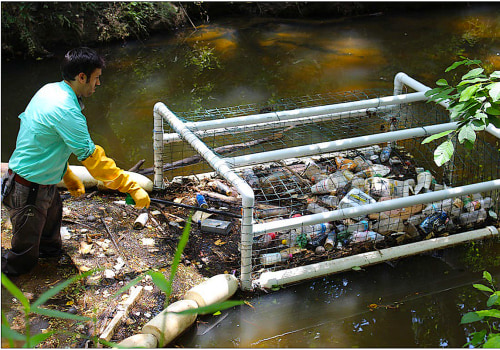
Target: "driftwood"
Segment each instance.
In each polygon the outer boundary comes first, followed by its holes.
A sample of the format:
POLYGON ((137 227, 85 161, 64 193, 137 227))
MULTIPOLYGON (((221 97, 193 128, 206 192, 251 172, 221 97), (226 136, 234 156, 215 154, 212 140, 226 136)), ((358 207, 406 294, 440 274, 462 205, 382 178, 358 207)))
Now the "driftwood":
MULTIPOLYGON (((291 130, 294 126, 284 129, 282 132, 274 134, 270 136, 259 139, 237 144, 221 146, 213 149, 214 153, 223 154, 250 147, 266 142, 282 138, 284 132, 291 130)), ((199 155, 197 154, 190 157, 185 158, 171 163, 164 164, 163 169, 165 171, 173 170, 182 167, 189 165, 196 164, 204 159, 199 155)), ((154 169, 155 168, 151 167, 140 170, 137 170, 136 172, 143 175, 150 175, 154 173, 154 169)))
POLYGON ((130 172, 138 172, 141 166, 144 164, 145 160, 146 159, 141 159, 143 160, 138 161, 135 165, 128 170, 130 172))
POLYGON ((131 291, 129 296, 121 308, 116 314, 112 320, 107 326, 103 333, 100 335, 100 339, 103 339, 107 341, 110 341, 115 331, 118 326, 127 315, 130 307, 132 306, 142 293, 143 288, 141 285, 136 287, 131 287, 131 291))

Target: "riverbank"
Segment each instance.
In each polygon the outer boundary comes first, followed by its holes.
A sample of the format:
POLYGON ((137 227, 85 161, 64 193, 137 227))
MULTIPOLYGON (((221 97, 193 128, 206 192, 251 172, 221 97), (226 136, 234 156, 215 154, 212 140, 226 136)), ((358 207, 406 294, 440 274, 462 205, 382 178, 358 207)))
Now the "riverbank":
MULTIPOLYGON (((116 42, 125 43, 129 40, 143 40, 155 33, 174 33, 180 29, 191 26, 195 31, 198 25, 209 23, 218 18, 241 16, 246 18, 265 17, 296 19, 326 19, 355 18, 361 16, 371 16, 391 12, 401 13, 428 10, 428 3, 350 2, 208 2, 57 2, 53 3, 41 2, 22 3, 2 2, 2 57, 7 60, 14 59, 34 59, 38 60, 53 56, 59 47, 107 45, 116 42)), ((449 3, 432 3, 433 9, 446 8, 449 3)), ((466 3, 459 3, 452 6, 471 6, 466 3)))

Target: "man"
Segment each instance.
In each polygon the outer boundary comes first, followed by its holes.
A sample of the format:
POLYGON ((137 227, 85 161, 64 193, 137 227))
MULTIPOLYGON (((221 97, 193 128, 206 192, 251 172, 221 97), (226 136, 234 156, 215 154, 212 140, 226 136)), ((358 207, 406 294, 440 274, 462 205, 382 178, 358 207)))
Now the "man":
POLYGON ((148 194, 108 157, 100 146, 94 144, 89 134, 86 119, 82 113, 83 105, 80 98, 91 96, 100 84, 100 77, 106 62, 94 50, 83 47, 71 50, 66 54, 61 66, 63 81, 48 84, 42 87, 34 96, 23 113, 19 117, 21 121, 15 149, 9 161, 9 170, 2 180, 2 202, 7 209, 12 223, 12 248, 2 258, 2 271, 11 277, 29 272, 37 263, 39 257, 59 257, 62 252, 60 232, 62 217, 62 202, 56 184, 63 180, 72 196, 78 196, 86 192, 81 180, 69 169, 68 158, 73 152, 95 179, 103 181, 108 188, 130 194, 135 201, 137 208, 149 207, 150 201, 148 194))

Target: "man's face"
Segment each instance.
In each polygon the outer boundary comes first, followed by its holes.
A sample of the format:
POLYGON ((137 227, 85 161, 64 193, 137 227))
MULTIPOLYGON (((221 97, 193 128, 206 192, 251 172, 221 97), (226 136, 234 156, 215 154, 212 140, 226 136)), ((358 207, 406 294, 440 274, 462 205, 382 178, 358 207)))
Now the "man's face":
POLYGON ((89 78, 85 80, 85 84, 82 88, 82 95, 80 96, 86 97, 90 97, 95 91, 96 86, 100 86, 100 77, 102 73, 102 69, 98 68, 92 72, 92 73, 89 78))

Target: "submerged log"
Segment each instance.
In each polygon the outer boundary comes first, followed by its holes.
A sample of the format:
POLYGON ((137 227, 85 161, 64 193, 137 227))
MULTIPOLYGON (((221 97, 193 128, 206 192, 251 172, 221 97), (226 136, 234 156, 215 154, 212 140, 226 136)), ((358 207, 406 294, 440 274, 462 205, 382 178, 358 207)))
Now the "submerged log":
MULTIPOLYGON (((274 134, 270 136, 259 139, 241 143, 237 144, 221 146, 213 149, 214 153, 223 154, 239 150, 245 148, 247 148, 266 142, 282 138, 284 133, 285 132, 290 130, 295 127, 293 126, 285 129, 281 132, 274 134)), ((163 171, 167 171, 194 164, 198 163, 204 159, 199 155, 198 154, 170 163, 164 164, 163 171)), ((154 173, 154 167, 142 169, 137 170, 137 173, 144 175, 150 175, 154 173)))

